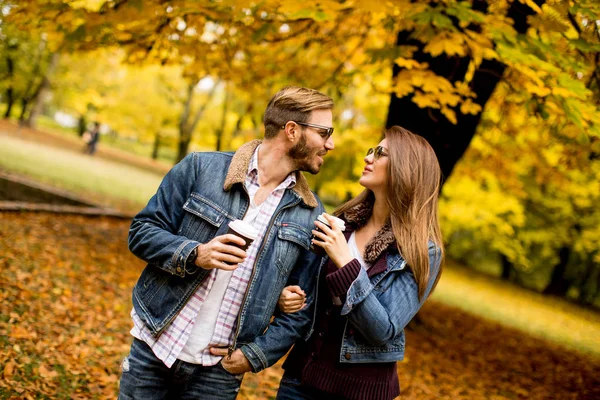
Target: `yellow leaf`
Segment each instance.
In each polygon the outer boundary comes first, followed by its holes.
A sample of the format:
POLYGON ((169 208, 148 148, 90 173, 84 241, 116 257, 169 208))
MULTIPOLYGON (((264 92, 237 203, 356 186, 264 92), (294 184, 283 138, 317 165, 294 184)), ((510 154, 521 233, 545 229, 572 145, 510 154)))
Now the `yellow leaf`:
POLYGON ((412 100, 412 101, 416 104, 421 108, 431 107, 432 108, 440 108, 440 104, 436 101, 434 96, 426 94, 420 92, 415 94, 412 100))
POLYGON ((59 375, 58 374, 55 370, 52 370, 46 367, 45 364, 41 364, 38 369, 39 374, 42 378, 51 379, 59 375))
POLYGON ((453 124, 456 125, 457 123, 456 113, 452 110, 446 107, 442 107, 441 111, 444 116, 453 124))
POLYGON ((3 371, 3 375, 5 379, 7 379, 13 376, 14 374, 15 369, 17 366, 16 362, 12 359, 8 361, 8 362, 5 366, 3 371))
POLYGON ((471 101, 471 99, 468 99, 462 103, 460 107, 460 109, 461 113, 466 114, 471 114, 475 115, 481 111, 481 106, 471 101))
POLYGON ((416 68, 417 69, 424 69, 428 68, 428 63, 419 63, 418 61, 411 59, 407 59, 402 57, 398 57, 394 62, 399 66, 408 69, 416 68))
POLYGON ((34 331, 27 330, 27 329, 20 326, 13 326, 11 330, 10 336, 14 338, 21 339, 29 339, 36 338, 38 334, 34 331))
POLYGON ((400 98, 405 96, 413 92, 414 88, 411 82, 410 78, 408 78, 409 72, 408 70, 402 70, 398 75, 394 89, 395 94, 400 98))
POLYGON ((442 104, 452 106, 452 107, 457 105, 461 98, 457 95, 449 92, 442 92, 438 94, 438 99, 441 105, 442 104))
POLYGON ((560 87, 553 87, 552 90, 552 94, 557 96, 566 97, 574 97, 573 92, 570 91, 570 90, 560 87))
POLYGON ((551 93, 550 89, 546 87, 536 85, 529 82, 525 82, 524 85, 525 87, 528 91, 541 97, 545 97, 551 93))
POLYGON ((443 53, 450 55, 457 55, 462 56, 466 55, 465 48, 463 45, 464 41, 464 36, 457 34, 452 34, 442 33, 433 38, 429 43, 425 46, 424 51, 430 54, 435 57, 443 53))

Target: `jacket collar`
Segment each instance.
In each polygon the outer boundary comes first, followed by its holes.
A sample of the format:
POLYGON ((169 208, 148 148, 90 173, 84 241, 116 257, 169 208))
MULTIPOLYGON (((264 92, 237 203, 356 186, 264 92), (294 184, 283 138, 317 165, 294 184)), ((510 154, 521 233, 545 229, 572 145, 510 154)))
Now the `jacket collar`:
MULTIPOLYGON (((261 140, 254 140, 243 145, 237 150, 233 156, 223 187, 225 191, 229 191, 235 183, 239 183, 243 184, 245 181, 252 155, 256 149, 262 142, 261 140)), ((316 208, 318 204, 315 196, 312 192, 302 172, 296 171, 296 184, 291 190, 295 192, 302 200, 306 205, 312 208, 316 208)))
MULTIPOLYGON (((397 248, 390 221, 389 219, 384 225, 369 241, 365 246, 364 257, 365 262, 372 264, 377 261, 383 259, 384 262, 386 257, 381 257, 389 248, 397 250, 397 248)), ((371 215, 374 202, 374 197, 371 192, 365 201, 348 210, 341 216, 350 226, 349 233, 365 225, 371 215)), ((371 269, 376 266, 374 264, 371 269)))

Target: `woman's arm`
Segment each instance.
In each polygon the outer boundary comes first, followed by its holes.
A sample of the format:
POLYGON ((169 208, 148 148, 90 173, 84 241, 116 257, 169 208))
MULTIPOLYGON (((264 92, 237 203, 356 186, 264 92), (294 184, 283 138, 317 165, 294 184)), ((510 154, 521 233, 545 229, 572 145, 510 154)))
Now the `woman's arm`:
MULTIPOLYGON (((418 311, 429 294, 438 274, 441 257, 435 246, 429 248, 431 275, 422 301, 418 296, 418 286, 411 271, 406 267, 389 273, 394 275, 385 279, 392 279, 391 284, 380 293, 371 282, 366 271, 362 268, 358 273, 358 275, 348 288, 344 305, 341 313, 346 316, 360 333, 373 345, 382 345, 398 336, 418 311)), ((333 277, 327 276, 328 281, 333 277)))

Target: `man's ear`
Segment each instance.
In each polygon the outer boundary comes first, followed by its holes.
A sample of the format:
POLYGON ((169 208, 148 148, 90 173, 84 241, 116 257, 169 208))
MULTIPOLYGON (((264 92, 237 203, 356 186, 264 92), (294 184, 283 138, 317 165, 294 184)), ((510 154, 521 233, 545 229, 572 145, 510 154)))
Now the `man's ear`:
POLYGON ((284 132, 288 141, 293 142, 295 141, 299 133, 299 126, 295 123, 292 121, 288 121, 284 127, 284 132))

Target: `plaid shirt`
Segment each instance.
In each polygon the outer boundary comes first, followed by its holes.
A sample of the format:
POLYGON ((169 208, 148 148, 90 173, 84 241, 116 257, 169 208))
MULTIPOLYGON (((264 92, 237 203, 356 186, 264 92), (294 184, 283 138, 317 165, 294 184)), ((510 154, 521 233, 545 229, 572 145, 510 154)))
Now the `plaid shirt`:
MULTIPOLYGON (((286 189, 294 186, 296 182, 296 176, 293 171, 286 178, 267 198, 263 203, 258 206, 260 210, 253 223, 253 227, 259 232, 258 236, 247 250, 247 257, 232 274, 219 310, 215 329, 209 346, 203 350, 201 355, 202 365, 208 366, 217 364, 222 357, 210 354, 208 347, 227 347, 233 343, 236 322, 262 241, 272 217, 284 194, 286 189)), ((133 308, 131 314, 134 325, 130 333, 135 337, 147 343, 152 349, 155 355, 169 368, 173 365, 189 338, 199 310, 204 302, 216 279, 217 270, 213 269, 185 305, 177 316, 158 338, 153 337, 148 329, 133 308)), ((258 164, 257 155, 259 146, 255 151, 251 159, 244 185, 252 202, 256 193, 260 187, 258 180, 258 164)))

